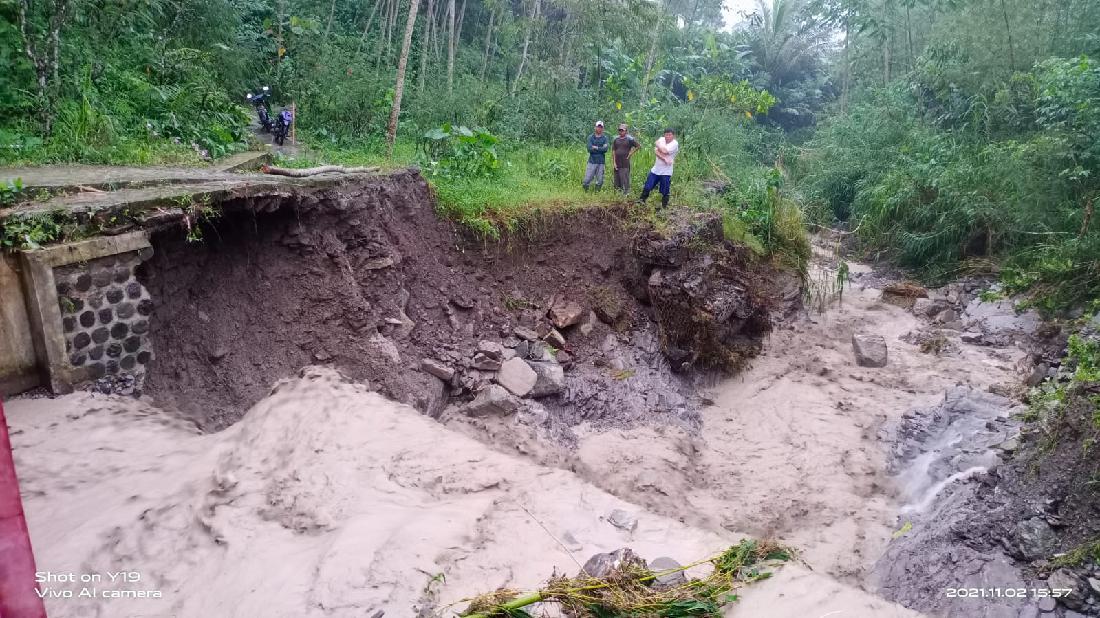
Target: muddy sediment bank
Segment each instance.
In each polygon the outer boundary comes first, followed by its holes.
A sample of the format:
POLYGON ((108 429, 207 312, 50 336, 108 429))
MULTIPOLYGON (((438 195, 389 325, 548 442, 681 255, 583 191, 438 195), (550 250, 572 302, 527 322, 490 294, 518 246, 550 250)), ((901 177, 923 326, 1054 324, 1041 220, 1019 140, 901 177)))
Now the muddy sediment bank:
POLYGON ((391 397, 437 418, 449 403, 463 403, 498 380, 500 366, 519 350, 525 359, 561 368, 560 381, 533 405, 536 422, 557 433, 584 420, 607 425, 653 422, 696 428, 700 401, 691 388, 693 378, 714 365, 736 365, 757 353, 774 317, 800 300, 798 277, 777 270, 723 240, 716 217, 690 218, 674 225, 671 233, 656 234, 632 221, 626 209, 594 209, 542 219, 501 242, 480 242, 436 214, 429 186, 414 170, 338 187, 305 188, 273 197, 232 198, 218 205, 221 215, 201 225, 202 242, 190 242, 177 226, 153 234, 154 254, 138 273, 157 304, 151 331, 157 355, 149 370, 147 389, 166 407, 178 410, 209 431, 230 426, 278 380, 309 364, 329 365, 391 397), (483 342, 500 345, 500 350, 479 350, 483 342), (704 337, 691 326, 711 327, 704 337))

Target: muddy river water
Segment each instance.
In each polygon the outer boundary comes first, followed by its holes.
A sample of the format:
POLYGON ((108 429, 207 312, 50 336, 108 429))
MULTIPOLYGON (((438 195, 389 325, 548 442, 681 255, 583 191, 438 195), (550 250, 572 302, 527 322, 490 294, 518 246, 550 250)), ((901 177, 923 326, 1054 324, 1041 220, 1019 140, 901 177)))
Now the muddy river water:
POLYGON ((942 402, 958 387, 980 392, 1019 381, 1015 368, 1024 351, 959 344, 952 354, 930 354, 899 338, 928 324, 928 319, 883 301, 871 271, 853 264, 853 284, 823 312, 805 312, 771 335, 762 354, 740 376, 709 385, 699 434, 662 425, 610 430, 580 425, 575 450, 551 464, 533 448, 528 456, 502 453, 465 427, 459 432, 321 367, 303 369, 300 376, 282 381, 238 423, 220 433, 204 434, 159 412, 149 400, 80 393, 54 399, 17 399, 6 404, 39 571, 92 576, 121 571, 139 573, 138 582, 50 582, 46 605, 53 617, 200 616, 375 616, 452 615, 460 598, 499 587, 530 589, 557 571, 572 572, 592 554, 628 546, 644 557, 670 556, 683 563, 709 555, 747 535, 778 539, 800 551, 800 561, 750 589, 728 611, 729 616, 917 616, 875 596, 871 573, 893 537, 914 514, 929 508, 943 488, 989 465, 986 446, 958 449, 970 433, 962 426, 930 434, 904 458, 897 437, 908 412, 942 402), (854 333, 882 334, 889 346, 889 361, 884 368, 858 367, 852 355, 854 333), (612 525, 616 509, 637 521, 634 528, 612 525), (123 589, 135 592, 122 599, 106 593, 123 589))

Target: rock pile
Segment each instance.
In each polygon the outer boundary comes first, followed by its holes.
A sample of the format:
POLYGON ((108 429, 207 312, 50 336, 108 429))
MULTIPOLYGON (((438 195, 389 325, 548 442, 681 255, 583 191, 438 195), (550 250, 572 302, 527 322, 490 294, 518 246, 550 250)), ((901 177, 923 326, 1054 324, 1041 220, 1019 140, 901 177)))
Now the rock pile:
POLYGON ((517 325, 502 341, 480 340, 473 351, 467 354, 443 349, 438 350, 438 358, 423 358, 420 364, 420 370, 445 382, 450 388, 450 396, 474 395, 468 403, 451 406, 453 411, 470 416, 501 415, 511 414, 520 408, 522 399, 538 399, 560 395, 565 389, 565 372, 573 363, 573 353, 569 350, 566 336, 562 331, 570 332, 575 329, 583 334, 591 332, 592 313, 579 302, 570 299, 552 298, 545 313, 527 316, 529 325, 517 325))

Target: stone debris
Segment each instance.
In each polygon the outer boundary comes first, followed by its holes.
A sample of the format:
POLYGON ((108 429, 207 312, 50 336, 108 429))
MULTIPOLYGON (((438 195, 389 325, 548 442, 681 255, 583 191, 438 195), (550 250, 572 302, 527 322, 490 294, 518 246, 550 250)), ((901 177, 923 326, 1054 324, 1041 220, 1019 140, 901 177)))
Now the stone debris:
POLYGON ((593 330, 598 319, 595 312, 590 311, 585 320, 579 325, 578 330, 585 336, 589 335, 593 330))
POLYGON ((520 406, 520 401, 501 386, 490 384, 478 393, 474 400, 458 408, 459 412, 469 416, 506 415, 514 413, 520 406))
POLYGON ((575 301, 559 300, 552 305, 549 311, 549 316, 551 321, 556 328, 565 328, 580 323, 586 312, 584 307, 575 301))
POLYGON ((547 335, 544 340, 555 348, 560 349, 564 348, 566 344, 566 341, 563 335, 556 329, 552 329, 547 335))
POLYGON ((1018 522, 1016 532, 1018 539, 1018 550, 1025 560, 1034 560, 1049 557, 1057 550, 1058 538, 1055 532, 1046 521, 1039 517, 1033 517, 1029 519, 1018 522))
POLYGON ((509 360, 500 365, 499 370, 495 378, 496 382, 518 397, 527 396, 535 386, 538 380, 538 376, 528 363, 518 357, 509 360))
POLYGON ((455 374, 454 368, 434 359, 426 358, 421 360, 421 370, 442 380, 449 383, 455 374))
POLYGON ((499 357, 494 358, 482 352, 479 352, 474 355, 470 365, 472 368, 484 371, 496 371, 500 370, 502 366, 502 362, 499 357))
POLYGON ((551 362, 555 360, 554 355, 547 343, 540 341, 538 341, 531 344, 527 357, 530 360, 538 362, 551 362))
POLYGON ((478 342, 477 352, 483 354, 487 357, 498 360, 502 359, 503 347, 501 344, 491 341, 483 340, 478 342))
POLYGON ((858 334, 854 334, 852 340, 857 363, 860 366, 878 368, 885 367, 887 363, 887 346, 883 337, 879 335, 858 334))
POLYGON ((515 326, 512 332, 520 339, 527 341, 534 341, 538 339, 538 335, 535 330, 524 326, 515 326))
POLYGON ((1069 609, 1078 610, 1083 609, 1090 593, 1086 585, 1072 570, 1061 568, 1052 572, 1047 581, 1048 585, 1052 590, 1057 589, 1070 590, 1069 595, 1058 597, 1058 601, 1069 609))
POLYGON ((914 308, 916 304, 917 299, 923 299, 928 297, 928 291, 924 287, 912 282, 899 282, 886 285, 882 291, 882 300, 887 303, 906 308, 914 308))
POLYGON ((528 364, 537 376, 536 382, 527 395, 534 398, 544 397, 561 393, 564 389, 564 369, 556 362, 528 362, 528 364))

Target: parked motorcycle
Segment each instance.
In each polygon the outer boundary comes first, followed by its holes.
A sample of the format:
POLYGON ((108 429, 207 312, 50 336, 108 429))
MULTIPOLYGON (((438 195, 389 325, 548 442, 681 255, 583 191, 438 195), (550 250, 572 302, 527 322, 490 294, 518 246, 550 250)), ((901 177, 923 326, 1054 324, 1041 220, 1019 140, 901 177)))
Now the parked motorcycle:
POLYGON ((282 109, 274 126, 273 133, 275 143, 281 146, 289 133, 293 118, 292 112, 285 108, 282 109))
POLYGON ((272 132, 273 127, 271 119, 269 106, 270 90, 268 86, 264 86, 261 92, 254 95, 251 93, 246 94, 246 99, 256 109, 262 132, 272 132))

